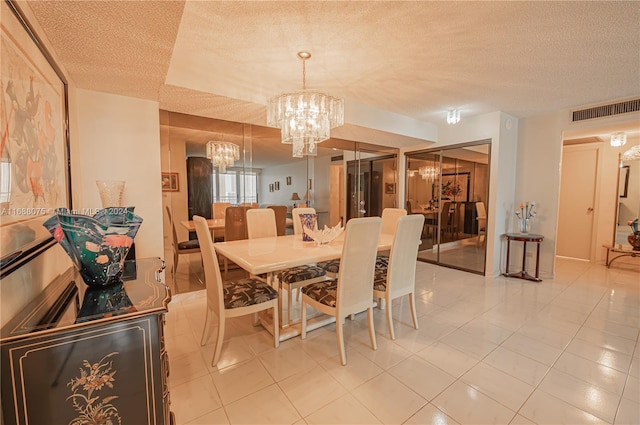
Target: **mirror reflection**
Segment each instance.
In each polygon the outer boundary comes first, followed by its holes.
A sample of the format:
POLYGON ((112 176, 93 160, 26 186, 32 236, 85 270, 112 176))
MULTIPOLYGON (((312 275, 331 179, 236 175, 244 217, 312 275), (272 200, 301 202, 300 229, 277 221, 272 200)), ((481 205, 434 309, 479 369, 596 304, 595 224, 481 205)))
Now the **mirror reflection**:
POLYGON ((490 142, 482 141, 477 143, 437 150, 412 153, 407 154, 406 191, 406 208, 409 214, 423 214, 425 219, 418 259, 478 273, 484 273, 485 267, 486 239, 487 222, 486 218, 489 181, 489 158, 490 142))
MULTIPOLYGON (((195 232, 190 228, 193 215, 208 218, 214 241, 229 240, 227 213, 237 206, 256 208, 272 207, 284 212, 283 228, 284 234, 293 234, 291 210, 295 207, 310 207, 316 210, 318 227, 342 225, 351 217, 380 216, 384 208, 397 206, 397 149, 332 138, 318 145, 317 156, 292 157, 291 145, 281 144, 280 129, 193 116, 173 112, 161 111, 162 169, 177 174, 183 186, 176 192, 163 192, 165 257, 175 260, 166 266, 173 278, 167 279, 175 293, 203 288, 202 266, 196 251, 182 251, 178 255, 174 247, 197 243, 195 232), (214 164, 210 157, 215 150, 206 148, 210 140, 219 143, 220 150, 227 144, 238 145, 238 159, 222 167, 214 164)), ((220 264, 227 271, 223 279, 241 278, 243 271, 232 264, 220 264)))
POLYGON ((624 160, 621 155, 619 170, 619 182, 618 195, 617 216, 615 234, 615 244, 619 244, 625 246, 631 246, 627 238, 632 232, 629 223, 638 218, 640 214, 640 158, 624 160))

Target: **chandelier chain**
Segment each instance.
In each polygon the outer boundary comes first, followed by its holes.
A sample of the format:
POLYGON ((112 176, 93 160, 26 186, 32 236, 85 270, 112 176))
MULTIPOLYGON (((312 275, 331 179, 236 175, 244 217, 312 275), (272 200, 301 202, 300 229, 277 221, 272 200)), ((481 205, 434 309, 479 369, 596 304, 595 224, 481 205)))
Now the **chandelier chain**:
POLYGON ((303 64, 302 68, 303 70, 302 74, 303 78, 303 90, 306 90, 306 60, 304 57, 302 60, 303 64))

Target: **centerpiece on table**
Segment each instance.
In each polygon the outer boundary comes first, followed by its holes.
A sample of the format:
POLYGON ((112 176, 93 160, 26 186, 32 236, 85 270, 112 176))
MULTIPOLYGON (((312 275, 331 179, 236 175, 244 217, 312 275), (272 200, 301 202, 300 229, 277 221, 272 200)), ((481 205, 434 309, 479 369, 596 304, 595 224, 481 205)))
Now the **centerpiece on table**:
POLYGON ((132 212, 135 207, 111 207, 100 210, 94 215, 75 214, 65 208, 56 209, 56 213, 43 224, 69 256, 78 269, 83 280, 90 287, 103 287, 120 283, 124 268, 124 261, 142 222, 142 218, 132 212))
POLYGON ((531 218, 535 217, 536 213, 535 209, 536 203, 535 201, 527 201, 524 203, 520 203, 519 208, 514 211, 519 220, 519 229, 520 233, 526 234, 530 233, 531 223, 531 218))
POLYGON ((310 228, 306 227, 303 228, 303 232, 308 235, 311 240, 316 241, 318 245, 325 245, 337 238, 343 231, 344 229, 341 224, 338 224, 330 229, 326 224, 322 230, 314 230, 310 228))

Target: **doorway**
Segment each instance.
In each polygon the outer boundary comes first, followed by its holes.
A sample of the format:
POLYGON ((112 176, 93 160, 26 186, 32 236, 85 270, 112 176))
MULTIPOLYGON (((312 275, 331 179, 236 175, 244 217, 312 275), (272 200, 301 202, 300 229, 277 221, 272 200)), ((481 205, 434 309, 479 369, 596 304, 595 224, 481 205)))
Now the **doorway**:
POLYGON ((557 243, 557 256, 587 261, 591 261, 593 257, 593 233, 595 198, 599 152, 599 146, 591 144, 583 145, 564 146, 562 157, 557 243))
POLYGON ((418 260, 481 274, 485 274, 486 242, 486 233, 487 225, 486 214, 489 195, 489 173, 490 141, 485 140, 433 150, 406 153, 406 208, 409 214, 424 214, 425 220, 418 256, 418 260))

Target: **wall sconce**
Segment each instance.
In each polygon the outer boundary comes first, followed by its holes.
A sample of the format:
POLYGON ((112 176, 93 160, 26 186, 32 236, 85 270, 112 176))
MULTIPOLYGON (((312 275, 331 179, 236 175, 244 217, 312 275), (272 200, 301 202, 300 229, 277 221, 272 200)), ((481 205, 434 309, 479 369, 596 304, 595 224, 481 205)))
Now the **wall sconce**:
POLYGON ((627 140, 626 133, 622 132, 617 132, 611 135, 610 145, 613 147, 619 147, 625 145, 627 140))

